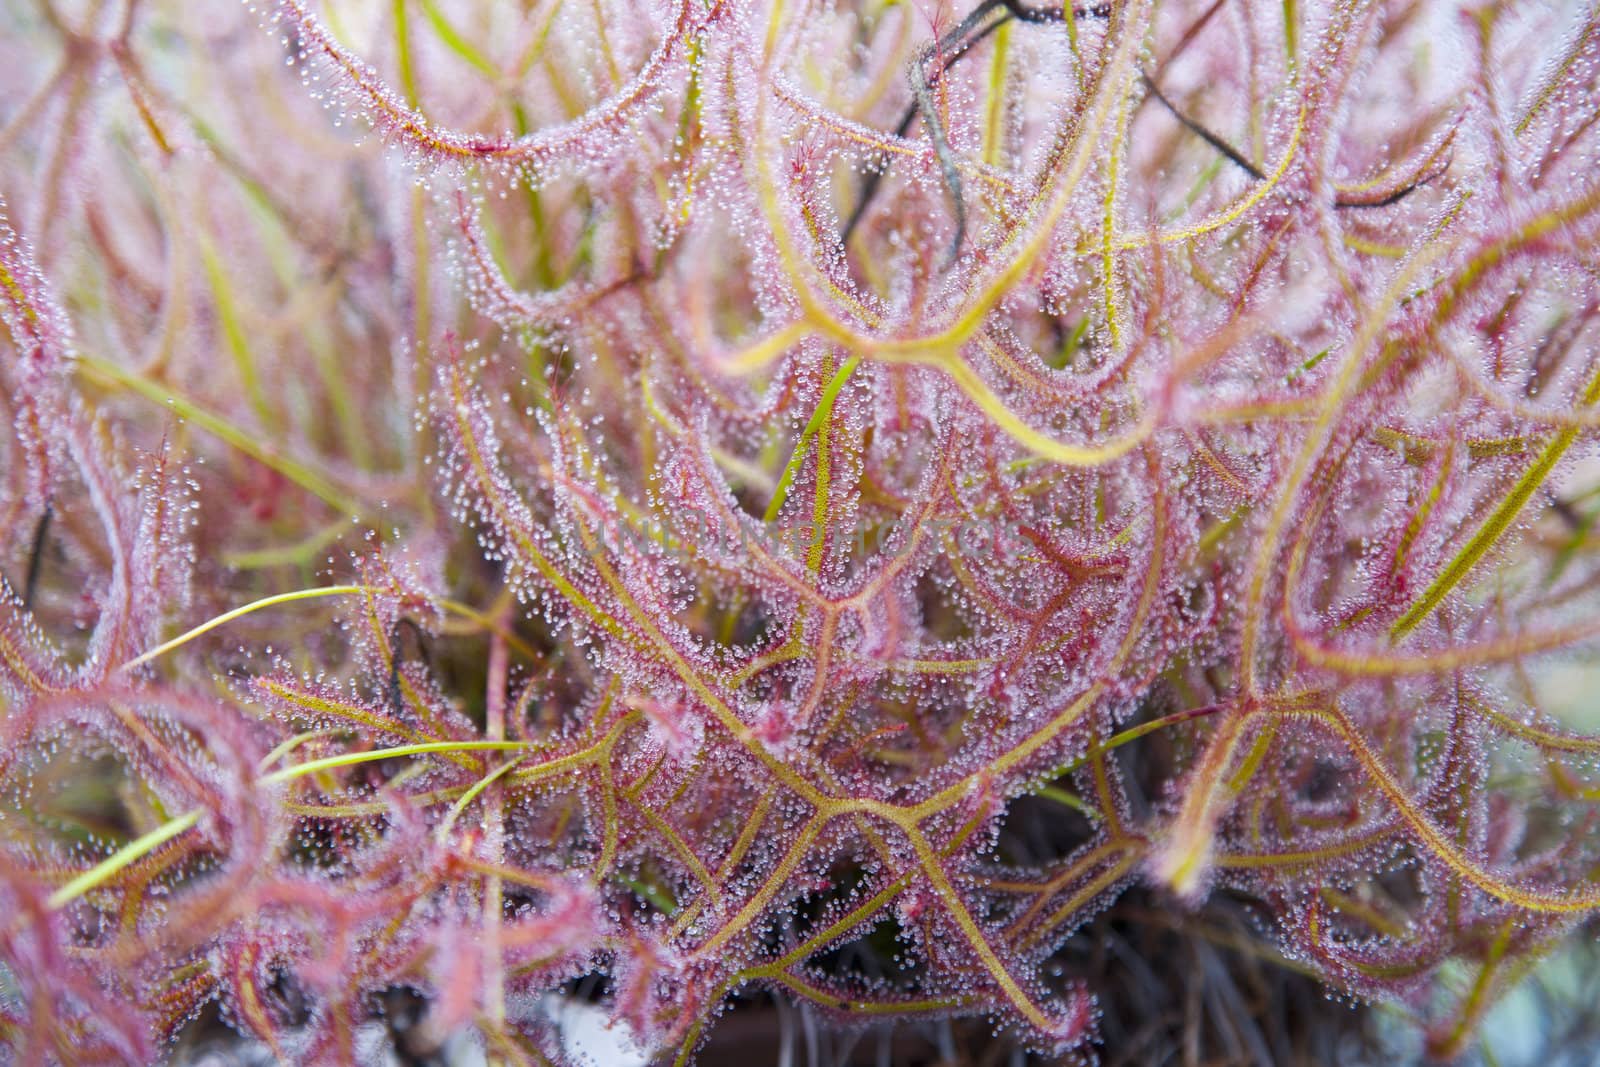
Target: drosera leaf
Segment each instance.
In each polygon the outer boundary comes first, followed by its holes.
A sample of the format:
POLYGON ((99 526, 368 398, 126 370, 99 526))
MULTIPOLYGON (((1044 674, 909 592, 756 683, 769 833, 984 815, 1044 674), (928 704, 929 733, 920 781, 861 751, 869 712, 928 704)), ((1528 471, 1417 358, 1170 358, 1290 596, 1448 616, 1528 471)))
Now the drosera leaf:
POLYGON ((297 42, 302 61, 327 69, 350 99, 368 115, 379 130, 408 149, 427 166, 480 163, 508 168, 538 169, 579 159, 584 150, 602 142, 599 135, 625 127, 659 94, 665 74, 675 66, 689 37, 708 15, 690 0, 676 0, 669 16, 667 33, 640 69, 608 99, 572 121, 522 137, 488 137, 435 126, 415 105, 389 87, 372 67, 344 45, 335 40, 303 0, 276 0, 273 6, 276 17, 297 42))
POLYGON ((774 996, 830 1026, 937 1021, 958 1059, 1092 1056, 1097 1016, 1106 1057, 1239 1059, 1239 1043, 1338 1045, 1306 977, 1341 1000, 1393 1004, 1437 1047, 1465 1048, 1492 999, 1596 913, 1600 845, 1583 831, 1598 742, 1557 701, 1600 637, 1588 469, 1576 463, 1600 417, 1580 403, 1600 284, 1586 256, 1600 222, 1592 110, 1600 21, 1534 6, 1459 24, 1445 0, 1387 20, 1370 4, 1286 5, 1240 20, 1215 0, 1174 21, 1149 0, 1117 4, 556 0, 471 11, 434 0, 252 0, 224 49, 172 0, 150 0, 92 24, 27 21, 0 84, 24 108, 0 134, 0 187, 16 189, 39 252, 0 233, 0 601, 0 783, 19 813, 0 843, 0 898, 40 920, 11 930, 0 1059, 152 1063, 208 999, 285 1063, 413 1055, 423 1034, 534 1062, 564 1059, 543 1006, 573 996, 656 1059, 691 1061, 718 1019, 774 996), (1142 902, 1113 914, 1123 961, 1214 937, 1229 950, 1121 983, 1076 950, 1131 890, 1142 902), (1221 1014, 1185 1012, 1257 962, 1294 971, 1221 1014), (1446 22, 1466 33, 1463 63, 1425 62, 1446 22), (48 561, 27 597, 28 547, 48 506, 48 561), (1384 633, 1411 606, 1430 647, 1411 650, 1384 633), (1512 536, 1547 494, 1557 518, 1512 536), (117 785, 72 786, 113 764, 117 785))
MULTIPOLYGON (((1460 550, 1456 553, 1409 607, 1391 624, 1389 633, 1392 640, 1400 641, 1430 615, 1453 589, 1474 569, 1514 524, 1519 514, 1578 438, 1580 428, 1569 425, 1555 434, 1460 550)), ((1593 407, 1600 398, 1600 372, 1595 372, 1582 392, 1579 405, 1585 409, 1593 407)))

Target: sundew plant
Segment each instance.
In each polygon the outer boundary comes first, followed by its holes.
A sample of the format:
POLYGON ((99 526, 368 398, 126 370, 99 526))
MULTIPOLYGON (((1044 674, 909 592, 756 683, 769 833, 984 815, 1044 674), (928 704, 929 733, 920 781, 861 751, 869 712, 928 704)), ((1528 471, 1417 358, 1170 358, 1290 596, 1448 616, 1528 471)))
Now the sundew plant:
POLYGON ((1094 985, 1058 963, 1080 928, 1132 891, 1178 913, 1222 896, 1252 902, 1260 948, 1347 999, 1391 1004, 1437 1058, 1461 1054, 1493 1002, 1600 910, 1600 746, 1592 674, 1600 633, 1600 8, 1522 0, 1122 0, 1076 7, 1039 0, 5 0, 0 19, 0 1030, 14 1063, 154 1063, 206 1011, 286 1063, 382 1062, 399 990, 435 1036, 462 1036, 498 1064, 566 1061, 551 1005, 586 986, 613 1029, 660 1063, 691 1063, 734 1006, 772 995, 845 1029, 896 1019, 971 1017, 1047 1060, 1112 1056, 1094 985))

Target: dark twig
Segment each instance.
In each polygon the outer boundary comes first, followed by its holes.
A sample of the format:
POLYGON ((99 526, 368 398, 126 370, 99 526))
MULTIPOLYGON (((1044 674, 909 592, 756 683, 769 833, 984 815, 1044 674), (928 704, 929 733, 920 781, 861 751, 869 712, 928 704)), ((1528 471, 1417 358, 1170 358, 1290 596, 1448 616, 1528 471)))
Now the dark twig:
MULTIPOLYGON (((960 175, 931 94, 945 72, 1002 25, 1014 19, 1025 24, 1038 25, 1064 21, 1062 8, 1033 8, 1014 0, 983 0, 960 23, 924 49, 909 72, 913 99, 894 129, 895 136, 904 137, 921 114, 951 198, 957 226, 948 260, 953 262, 964 242, 967 215, 960 175), (931 77, 926 72, 927 63, 936 56, 941 62, 931 77), (999 8, 1002 14, 988 23, 984 20, 999 8)), ((865 176, 860 199, 841 231, 841 243, 847 244, 878 191, 888 169, 888 163, 865 176)), ((1110 18, 1111 4, 1074 8, 1074 18, 1110 18)))
POLYGON ((1406 185, 1376 200, 1359 200, 1340 198, 1335 200, 1334 208, 1344 210, 1353 210, 1379 208, 1390 206, 1402 200, 1431 180, 1434 175, 1430 174, 1406 185))
POLYGON ((1583 533, 1590 524, 1571 502, 1547 490, 1546 492, 1551 510, 1561 519, 1571 533, 1583 533))
POLYGON ((964 241, 967 221, 965 199, 959 170, 945 131, 940 111, 933 98, 932 87, 924 72, 921 62, 911 65, 910 76, 914 99, 919 109, 950 197, 956 222, 955 231, 945 265, 946 269, 955 262, 964 241))
MULTIPOLYGON (((1010 16, 1023 22, 1033 24, 1064 23, 1063 10, 1060 6, 1032 8, 1015 0, 1000 0, 1010 16)), ((1090 6, 1074 7, 1073 16, 1076 21, 1088 18, 1106 19, 1110 17, 1112 5, 1107 2, 1090 6)))
MULTIPOLYGON (((1265 174, 1225 140, 1180 110, 1160 89, 1150 76, 1141 73, 1141 80, 1152 96, 1182 125, 1254 179, 1260 181, 1265 179, 1265 174)), ((1335 200, 1334 207, 1340 210, 1382 208, 1398 202, 1428 182, 1435 175, 1431 173, 1378 199, 1366 200, 1339 198, 1335 200)))
POLYGON ((24 609, 31 610, 42 568, 44 551, 50 525, 53 518, 53 504, 47 502, 35 527, 25 581, 22 602, 24 609))
MULTIPOLYGON (((961 39, 988 14, 1001 5, 1001 0, 984 0, 965 20, 942 37, 936 46, 930 46, 912 66, 913 100, 903 113, 893 132, 898 137, 906 136, 921 110, 920 97, 916 88, 919 80, 930 90, 951 67, 977 44, 1011 17, 1006 15, 983 27, 966 41, 961 39), (932 79, 922 76, 921 71, 928 58, 936 50, 943 57, 940 71, 932 79)), ((841 232, 841 243, 847 243, 865 214, 887 173, 888 167, 887 162, 883 167, 868 174, 864 180, 860 199, 841 232)), ((964 208, 958 212, 964 218, 964 208)))
POLYGON ((427 649, 424 643, 425 633, 415 621, 401 616, 391 629, 390 652, 390 669, 388 683, 388 699, 391 712, 398 718, 403 709, 403 694, 401 686, 401 667, 403 659, 403 628, 409 628, 413 633, 418 657, 425 666, 429 666, 427 649))
POLYGON ((1148 75, 1141 74, 1142 82, 1148 90, 1178 122, 1256 180, 1263 180, 1265 175, 1223 139, 1198 122, 1187 116, 1171 102, 1148 75))

